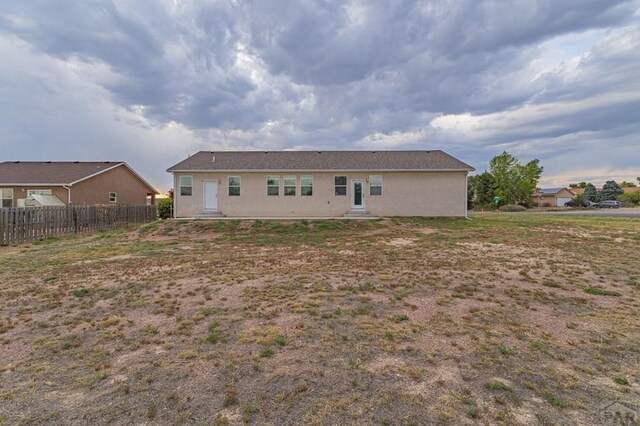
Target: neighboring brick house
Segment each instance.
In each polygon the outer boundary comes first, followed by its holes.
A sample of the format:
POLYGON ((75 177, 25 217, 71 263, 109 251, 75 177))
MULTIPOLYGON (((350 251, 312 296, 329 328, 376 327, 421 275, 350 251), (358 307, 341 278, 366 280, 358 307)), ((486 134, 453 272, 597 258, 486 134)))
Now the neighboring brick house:
POLYGON ((0 207, 22 207, 29 196, 35 194, 54 196, 65 204, 82 205, 127 204, 132 205, 155 204, 155 195, 159 193, 128 165, 122 161, 88 162, 29 162, 15 161, 0 163, 0 207))
POLYGON ((232 217, 313 217, 368 216, 467 216, 467 174, 474 168, 443 152, 437 151, 327 151, 219 152, 201 151, 168 169, 174 176, 174 217, 191 217, 224 215, 232 217))

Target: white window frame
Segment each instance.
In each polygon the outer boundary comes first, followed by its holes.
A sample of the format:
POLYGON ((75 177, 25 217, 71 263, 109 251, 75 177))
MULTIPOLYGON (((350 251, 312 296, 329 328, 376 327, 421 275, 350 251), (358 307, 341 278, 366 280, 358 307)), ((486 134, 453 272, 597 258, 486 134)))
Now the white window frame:
POLYGON ((228 176, 227 182, 228 184, 228 190, 227 192, 230 197, 240 196, 241 194, 241 176, 228 176), (238 183, 237 185, 233 185, 231 184, 231 180, 232 178, 236 178, 238 179, 238 183), (238 188, 238 193, 236 194, 231 194, 231 188, 238 188))
POLYGON ((50 189, 29 189, 31 190, 27 190, 27 196, 36 195, 52 195, 52 190, 50 189))
POLYGON ((266 194, 268 197, 272 197, 279 196, 280 194, 280 176, 278 175, 268 175, 266 178, 266 194), (279 193, 275 194, 269 194, 269 188, 277 188, 279 193), (270 179, 274 179, 276 180, 276 184, 274 185, 270 185, 269 182, 270 179))
POLYGON ((370 175, 369 178, 369 196, 374 196, 372 197, 378 196, 382 196, 383 194, 383 176, 381 175, 370 175), (373 187, 379 187, 380 189, 380 194, 373 194, 371 190, 372 188, 373 187), (373 178, 377 178, 378 176, 380 179, 380 184, 378 185, 373 185, 373 178))
POLYGON ((193 194, 193 176, 179 176, 179 195, 182 196, 192 196, 193 194), (191 189, 190 194, 183 194, 182 191, 183 188, 189 188, 191 189), (183 179, 185 178, 189 178, 191 182, 190 183, 189 185, 183 184, 183 179))
POLYGON ((286 196, 296 196, 297 192, 297 176, 293 175, 287 175, 283 176, 283 195, 286 196), (287 194, 287 188, 292 188, 293 186, 293 194, 287 194), (287 180, 293 180, 293 185, 287 185, 287 180))
POLYGON ((313 175, 301 175, 300 178, 300 192, 301 196, 313 196, 313 175), (306 194, 302 191, 304 187, 310 187, 311 189, 311 194, 306 194), (303 185, 303 180, 305 180, 308 179, 312 182, 311 183, 310 185, 303 185))
POLYGON ((0 188, 0 208, 9 208, 13 207, 14 197, 14 192, 13 188, 0 188), (11 205, 8 207, 4 207, 4 200, 11 200, 11 205), (4 191, 10 191, 11 197, 9 198, 5 198, 4 195, 4 191))
POLYGON ((348 194, 348 176, 344 175, 335 175, 334 178, 334 196, 347 196, 348 194), (345 181, 344 185, 337 185, 336 182, 336 178, 339 178, 337 177, 342 177, 346 180, 345 181), (344 194, 337 194, 335 189, 339 187, 344 187, 344 194))
POLYGON ((117 203, 117 192, 109 192, 108 197, 109 199, 109 203, 117 203))

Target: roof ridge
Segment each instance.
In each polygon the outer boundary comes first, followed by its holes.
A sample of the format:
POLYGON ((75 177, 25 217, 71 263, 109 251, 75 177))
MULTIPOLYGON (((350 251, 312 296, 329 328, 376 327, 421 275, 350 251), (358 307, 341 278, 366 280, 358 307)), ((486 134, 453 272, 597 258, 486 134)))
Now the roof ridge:
POLYGON ((446 170, 472 171, 474 168, 441 150, 370 150, 330 150, 260 151, 256 150, 238 151, 199 151, 168 168, 168 172, 191 170, 195 171, 236 170, 351 170, 409 170, 422 171, 446 170))

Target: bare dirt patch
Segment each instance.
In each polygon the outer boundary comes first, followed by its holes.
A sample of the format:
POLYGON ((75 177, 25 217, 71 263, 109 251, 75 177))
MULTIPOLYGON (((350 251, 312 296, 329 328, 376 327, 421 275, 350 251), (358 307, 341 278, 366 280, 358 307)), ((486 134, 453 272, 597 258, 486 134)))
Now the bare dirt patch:
POLYGON ((550 216, 482 215, 473 220, 408 218, 371 221, 169 221, 145 225, 136 230, 57 240, 40 245, 0 249, 0 423, 13 424, 533 424, 594 424, 594 409, 605 400, 631 403, 640 399, 640 380, 636 371, 640 337, 640 274, 636 266, 640 253, 637 220, 550 216))

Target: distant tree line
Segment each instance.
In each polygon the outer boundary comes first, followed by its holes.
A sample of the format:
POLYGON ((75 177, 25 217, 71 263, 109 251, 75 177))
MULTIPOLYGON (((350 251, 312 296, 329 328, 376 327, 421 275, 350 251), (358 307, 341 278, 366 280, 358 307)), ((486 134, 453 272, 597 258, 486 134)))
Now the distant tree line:
POLYGON ((518 205, 530 207, 532 203, 531 198, 536 188, 543 169, 539 164, 539 160, 535 159, 523 165, 514 155, 505 151, 491 160, 489 170, 482 173, 468 178, 468 189, 467 200, 469 208, 495 208, 497 199, 499 205, 518 205))

